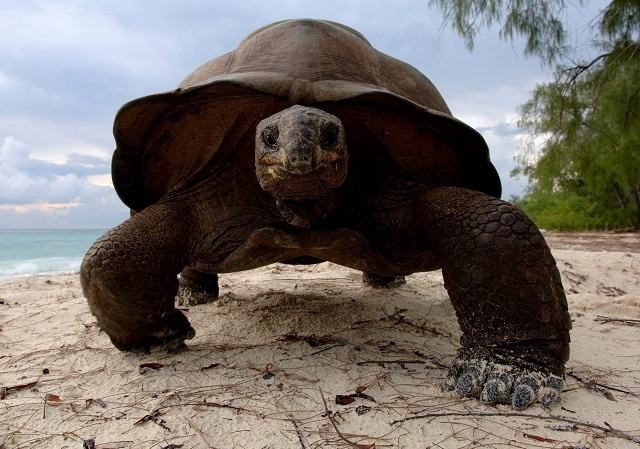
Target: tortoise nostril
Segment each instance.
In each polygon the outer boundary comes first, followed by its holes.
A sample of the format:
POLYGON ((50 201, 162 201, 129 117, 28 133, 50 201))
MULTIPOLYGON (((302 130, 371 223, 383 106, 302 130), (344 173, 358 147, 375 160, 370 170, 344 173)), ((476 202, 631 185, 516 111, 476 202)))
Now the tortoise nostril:
POLYGON ((301 162, 309 162, 310 160, 309 156, 304 155, 302 156, 292 156, 290 157, 290 161, 295 163, 296 162, 300 161, 301 162))

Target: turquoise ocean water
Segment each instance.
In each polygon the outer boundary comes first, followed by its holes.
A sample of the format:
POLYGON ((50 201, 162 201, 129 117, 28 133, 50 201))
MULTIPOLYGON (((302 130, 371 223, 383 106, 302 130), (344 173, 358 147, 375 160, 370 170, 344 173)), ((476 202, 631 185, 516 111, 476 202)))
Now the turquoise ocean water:
POLYGON ((74 272, 78 271, 83 257, 95 240, 105 232, 105 230, 4 230, 0 230, 0 279, 38 274, 74 272))

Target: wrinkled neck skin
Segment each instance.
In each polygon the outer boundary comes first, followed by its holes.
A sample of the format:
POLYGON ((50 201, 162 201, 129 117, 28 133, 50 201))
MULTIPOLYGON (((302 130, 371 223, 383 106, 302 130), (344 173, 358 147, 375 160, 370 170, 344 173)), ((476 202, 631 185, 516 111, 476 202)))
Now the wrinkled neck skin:
POLYGON ((290 224, 297 227, 306 228, 310 228, 316 223, 328 215, 339 206, 342 198, 342 189, 338 188, 329 192, 322 197, 314 199, 300 200, 285 200, 276 198, 276 203, 279 211, 284 219, 290 224))

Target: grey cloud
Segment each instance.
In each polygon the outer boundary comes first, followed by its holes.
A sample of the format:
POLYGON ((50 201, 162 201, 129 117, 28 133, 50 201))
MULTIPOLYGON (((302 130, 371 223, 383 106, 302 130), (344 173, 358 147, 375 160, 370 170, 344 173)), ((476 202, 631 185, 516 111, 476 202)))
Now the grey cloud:
POLYGON ((59 176, 73 176, 82 177, 110 173, 110 162, 92 155, 75 153, 67 154, 65 164, 58 164, 35 158, 30 157, 31 149, 25 144, 11 137, 5 138, 4 143, 0 148, 0 173, 6 176, 22 174, 31 178, 40 178, 51 180, 59 176))
POLYGON ((142 0, 138 1, 86 0, 22 0, 3 4, 0 21, 3 37, 0 42, 0 137, 11 136, 30 145, 27 156, 15 149, 11 157, 17 158, 11 173, 0 172, 2 202, 7 205, 8 197, 28 200, 40 192, 44 198, 68 198, 75 194, 85 206, 71 209, 65 217, 88 218, 81 212, 90 210, 98 216, 107 216, 111 209, 90 206, 108 197, 113 199, 109 207, 121 207, 112 189, 88 184, 86 176, 109 172, 107 159, 113 150, 112 126, 115 113, 124 103, 142 96, 172 89, 191 71, 208 60, 231 50, 251 31, 274 21, 299 17, 323 18, 343 23, 363 33, 376 48, 415 66, 434 82, 455 114, 486 133, 496 157, 507 160, 514 149, 511 141, 514 136, 505 119, 515 114, 515 106, 525 101, 534 82, 546 78, 537 61, 526 60, 516 53, 522 46, 501 42, 492 31, 484 32, 473 53, 468 52, 457 35, 442 26, 441 12, 430 9, 423 0, 398 0, 393 2, 350 0, 328 0, 321 2, 301 2, 297 0, 249 1, 226 0, 177 2, 173 0, 142 0), (49 159, 64 160, 62 165, 50 163, 49 159))
POLYGON ((32 204, 63 203, 79 203, 91 201, 100 201, 103 197, 113 195, 114 191, 109 187, 96 185, 89 182, 87 176, 93 174, 104 174, 109 172, 109 166, 108 162, 92 156, 73 154, 69 156, 69 163, 62 165, 36 159, 30 157, 30 150, 28 146, 12 138, 5 138, 4 143, 0 148, 0 205, 13 205, 18 206, 32 204))
POLYGON ((0 209, 1 220, 0 227, 5 229, 50 228, 62 228, 66 229, 81 228, 109 229, 129 218, 129 211, 120 201, 111 188, 111 195, 103 196, 96 201, 88 201, 79 206, 59 209, 51 211, 32 210, 18 213, 0 209))
POLYGON ((497 123, 490 126, 479 127, 475 129, 482 134, 487 133, 491 133, 503 137, 511 137, 516 136, 522 134, 522 130, 517 127, 513 121, 509 122, 501 121, 497 123))
POLYGON ((67 164, 61 165, 30 157, 30 147, 12 138, 5 138, 0 148, 0 228, 110 228, 125 220, 128 215, 128 209, 121 203, 112 187, 96 185, 89 182, 87 176, 93 174, 105 174, 109 172, 109 161, 93 156, 80 154, 68 154, 67 164))

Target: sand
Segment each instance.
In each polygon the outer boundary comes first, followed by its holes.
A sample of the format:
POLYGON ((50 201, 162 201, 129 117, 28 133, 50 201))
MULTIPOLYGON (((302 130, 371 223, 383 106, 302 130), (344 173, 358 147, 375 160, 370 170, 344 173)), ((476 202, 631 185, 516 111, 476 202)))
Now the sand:
POLYGON ((0 448, 271 448, 276 449, 373 447, 378 448, 639 448, 640 431, 640 235, 586 234, 587 244, 578 244, 582 237, 547 234, 565 284, 574 325, 566 391, 550 410, 537 405, 519 413, 506 406, 484 406, 478 400, 460 399, 440 388, 458 346, 459 330, 439 272, 411 275, 406 286, 388 292, 362 287, 360 273, 331 264, 300 267, 277 265, 221 277, 221 296, 218 302, 191 307, 185 312, 197 332, 187 351, 178 353, 124 354, 114 349, 89 312, 76 275, 36 276, 0 282, 0 448))

